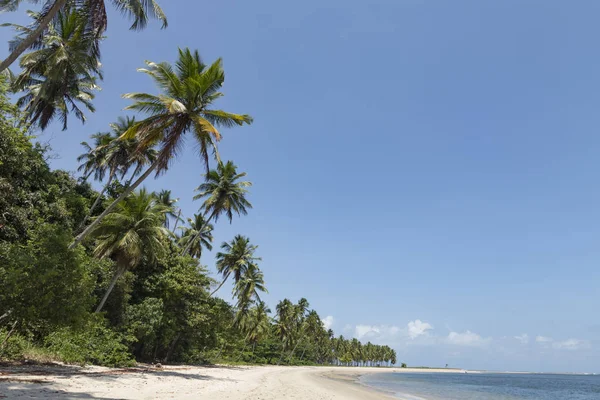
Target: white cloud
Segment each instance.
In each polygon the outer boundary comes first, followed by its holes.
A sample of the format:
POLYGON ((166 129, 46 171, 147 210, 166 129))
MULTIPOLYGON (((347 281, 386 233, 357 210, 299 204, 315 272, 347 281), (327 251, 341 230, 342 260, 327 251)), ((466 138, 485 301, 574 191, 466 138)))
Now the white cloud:
POLYGON ((523 344, 528 344, 529 342, 529 338, 528 334, 524 333, 524 334, 516 336, 513 337, 523 344))
POLYGON ((408 336, 412 339, 416 338, 423 335, 428 335, 428 331, 433 329, 433 326, 430 324, 417 319, 417 320, 409 322, 407 326, 408 336))
POLYGON ((354 335, 358 339, 365 339, 370 340, 377 339, 390 338, 396 336, 400 332, 400 328, 396 326, 380 325, 356 325, 354 335))
POLYGON ((538 335, 535 339, 536 342, 539 343, 548 343, 553 342, 553 339, 549 337, 540 336, 538 335))
POLYGON ((480 347, 487 346, 491 342, 491 338, 483 338, 479 335, 468 330, 465 333, 450 332, 446 340, 449 343, 454 345, 465 346, 480 347))
POLYGON ((333 326, 334 322, 334 317, 332 316, 326 316, 326 317, 322 319, 322 321, 323 325, 326 330, 330 329, 333 326))
POLYGON ((576 350, 589 347, 589 342, 582 340, 572 338, 561 342, 555 342, 551 345, 554 349, 565 350, 576 350))

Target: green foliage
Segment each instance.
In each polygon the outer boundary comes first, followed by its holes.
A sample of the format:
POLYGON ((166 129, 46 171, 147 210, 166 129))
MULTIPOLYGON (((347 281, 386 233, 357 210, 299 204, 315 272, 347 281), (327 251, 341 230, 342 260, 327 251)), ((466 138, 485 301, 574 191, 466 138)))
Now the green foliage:
POLYGON ((130 352, 128 345, 133 339, 116 332, 108 327, 103 319, 99 318, 92 318, 82 329, 75 329, 70 327, 62 328, 53 332, 46 337, 45 342, 49 351, 55 354, 57 358, 67 363, 82 364, 94 364, 108 366, 131 366, 135 364, 130 352))
POLYGON ((91 295, 94 288, 92 271, 101 262, 85 254, 84 249, 69 250, 68 245, 73 237, 58 225, 42 224, 30 232, 31 237, 26 244, 0 242, 0 314, 11 312, 10 319, 20 321, 29 326, 34 327, 39 332, 45 332, 57 326, 74 326, 79 324, 86 316, 95 299, 91 295))

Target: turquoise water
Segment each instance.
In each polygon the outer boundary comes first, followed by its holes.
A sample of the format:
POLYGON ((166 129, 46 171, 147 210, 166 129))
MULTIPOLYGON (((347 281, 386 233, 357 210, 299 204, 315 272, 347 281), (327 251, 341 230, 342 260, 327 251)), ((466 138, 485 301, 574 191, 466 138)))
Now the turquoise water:
POLYGON ((476 373, 469 374, 439 373, 380 373, 361 377, 361 383, 382 390, 393 393, 399 398, 407 400, 512 400, 516 399, 539 400, 600 400, 600 375, 524 374, 476 373))

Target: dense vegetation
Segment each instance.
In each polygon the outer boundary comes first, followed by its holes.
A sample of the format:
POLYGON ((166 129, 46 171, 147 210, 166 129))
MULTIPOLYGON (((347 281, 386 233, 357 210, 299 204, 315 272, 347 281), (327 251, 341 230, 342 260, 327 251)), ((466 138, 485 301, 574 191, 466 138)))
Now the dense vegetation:
MULTIPOLYGON (((243 362, 278 364, 395 365, 397 356, 392 348, 335 337, 305 299, 279 301, 273 313, 260 297, 267 291, 256 247, 247 236, 239 235, 219 245, 214 264, 219 280, 214 280, 200 261, 205 249, 212 250, 214 224, 248 214, 252 207, 249 190, 251 184, 232 161, 222 161, 217 146, 222 137, 220 129, 253 123, 249 115, 231 113, 215 108, 225 77, 221 59, 205 65, 198 52, 180 48, 176 64, 150 62, 142 71, 151 77, 159 93, 126 93, 136 117, 118 118, 109 131, 96 133, 83 145, 78 178, 65 171, 51 170, 46 159, 50 150, 33 140, 36 129, 45 129, 57 117, 65 130, 70 113, 85 121, 80 105, 93 112, 93 92, 102 75, 99 62, 99 45, 106 25, 105 14, 98 15, 102 1, 80 2, 58 0, 46 2, 42 13, 31 13, 34 21, 30 27, 16 27, 20 35, 10 45, 16 57, 28 50, 20 59, 20 74, 0 77, 0 293, 0 359, 51 359, 74 363, 128 365, 136 361, 201 363, 212 362, 243 362), (194 198, 201 203, 197 215, 185 216, 169 190, 149 193, 142 184, 151 174, 163 174, 176 159, 186 134, 196 140, 207 173, 194 198), (214 295, 226 280, 232 282, 233 305, 214 295), (9 102, 8 93, 20 93, 16 105, 9 102), (90 186, 91 179, 101 183, 99 193, 90 186)), ((132 28, 143 28, 149 16, 159 18, 166 26, 166 17, 153 1, 113 2, 134 20, 132 28)), ((14 9, 20 1, 0 0, 0 9, 14 9)))

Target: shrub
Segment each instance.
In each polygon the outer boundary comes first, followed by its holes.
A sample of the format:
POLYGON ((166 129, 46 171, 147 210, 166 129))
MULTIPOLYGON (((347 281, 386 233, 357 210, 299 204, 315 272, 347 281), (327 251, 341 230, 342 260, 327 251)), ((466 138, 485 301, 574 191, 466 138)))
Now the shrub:
POLYGON ((131 339, 106 327, 105 320, 95 317, 83 329, 77 330, 70 328, 64 328, 56 331, 47 336, 45 341, 48 349, 64 362, 83 365, 86 364, 94 364, 112 367, 119 366, 131 366, 136 364, 128 350, 128 343, 131 339))

